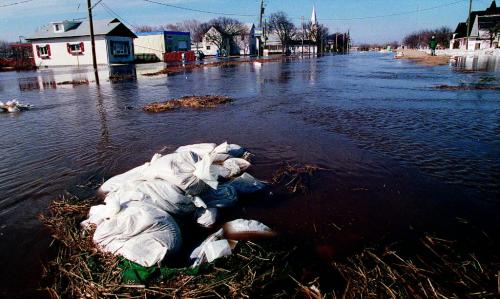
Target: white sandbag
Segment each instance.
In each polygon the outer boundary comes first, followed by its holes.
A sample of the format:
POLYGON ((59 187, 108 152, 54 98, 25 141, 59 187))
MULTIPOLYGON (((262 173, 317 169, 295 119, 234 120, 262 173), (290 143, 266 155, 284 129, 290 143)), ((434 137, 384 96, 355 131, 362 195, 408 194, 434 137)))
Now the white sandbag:
POLYGON ((236 189, 229 185, 225 184, 223 185, 219 185, 217 189, 209 189, 200 195, 200 196, 209 208, 210 207, 225 208, 230 207, 235 205, 238 199, 236 189))
POLYGON ((216 259, 227 256, 231 255, 231 249, 229 244, 227 240, 223 239, 224 240, 219 240, 210 242, 206 245, 205 250, 204 248, 207 261, 210 262, 214 261, 216 259))
POLYGON ((175 153, 163 156, 150 163, 150 166, 142 171, 143 178, 146 180, 162 179, 178 187, 183 190, 188 194, 192 195, 196 195, 200 193, 208 187, 217 188, 217 177, 214 177, 210 171, 210 165, 212 164, 212 160, 208 154, 202 158, 194 152, 182 152, 180 153, 175 153))
POLYGON ((194 211, 195 209, 192 196, 186 196, 182 190, 165 181, 156 179, 158 180, 145 181, 137 186, 136 191, 144 194, 144 202, 149 203, 158 207, 165 211, 175 215, 185 215, 194 211))
POLYGON ((132 201, 122 205, 119 213, 110 218, 105 220, 97 226, 93 239, 96 244, 104 251, 123 256, 127 259, 146 267, 153 266, 162 260, 167 256, 179 250, 181 243, 181 236, 179 227, 173 218, 166 212, 154 206, 141 202, 132 201))
POLYGON ((183 146, 179 147, 175 152, 178 153, 189 152, 193 152, 200 156, 203 156, 210 153, 215 149, 216 145, 215 143, 202 143, 198 144, 195 144, 183 146))
POLYGON ((219 178, 224 178, 222 179, 229 178, 231 175, 231 170, 228 169, 221 165, 213 164, 211 167, 212 173, 218 177, 219 178))
POLYGON ((213 170, 212 167, 213 162, 213 158, 210 154, 206 154, 202 157, 201 161, 198 161, 195 165, 195 170, 193 174, 213 189, 216 189, 218 185, 218 179, 217 175, 215 175, 213 170))
POLYGON ((222 239, 224 233, 223 229, 220 229, 214 233, 206 238, 198 247, 194 249, 190 255, 190 258, 194 261, 192 265, 193 269, 194 268, 200 265, 205 262, 206 262, 206 257, 204 249, 206 245, 210 242, 222 239))
POLYGON ((194 249, 190 255, 190 258, 194 261, 191 267, 194 268, 208 261, 208 257, 207 254, 214 254, 210 257, 218 257, 217 253, 225 253, 221 256, 229 255, 227 248, 228 246, 230 250, 229 241, 226 248, 226 243, 215 243, 214 245, 208 245, 223 239, 225 235, 229 236, 230 241, 232 236, 236 236, 244 234, 250 234, 268 236, 274 235, 273 234, 272 230, 268 227, 260 222, 253 220, 238 219, 224 224, 223 228, 214 233, 205 239, 198 247, 194 249), (207 251, 209 246, 213 252, 209 253, 207 251))
POLYGON ((208 228, 212 226, 216 223, 218 214, 218 212, 217 208, 200 208, 196 210, 197 222, 199 224, 204 227, 208 228))
POLYGON ((216 153, 212 153, 213 161, 215 163, 221 163, 228 159, 232 157, 232 156, 228 154, 216 153))
POLYGON ((238 193, 247 194, 253 193, 256 192, 263 190, 266 186, 266 184, 261 181, 258 180, 251 175, 247 173, 243 173, 242 175, 229 182, 229 185, 235 188, 235 189, 238 193))
POLYGON ((126 184, 136 180, 143 180, 142 172, 149 167, 150 163, 146 163, 138 167, 132 169, 122 174, 113 177, 109 179, 100 187, 100 191, 106 193, 116 191, 123 187, 126 184))
POLYGON ((8 106, 7 109, 8 112, 11 113, 19 112, 20 111, 19 107, 15 106, 8 106))
POLYGON ((87 219, 81 223, 82 228, 86 229, 90 227, 90 225, 98 225, 104 221, 104 220, 114 216, 119 212, 121 208, 119 200, 114 200, 110 199, 108 202, 102 205, 92 206, 90 209, 88 219, 87 219))
POLYGON ((240 174, 250 167, 251 165, 249 161, 239 158, 232 158, 225 160, 223 163, 223 167, 229 170, 229 176, 227 177, 232 177, 236 176, 240 174))
POLYGON ((269 227, 260 222, 253 220, 238 219, 228 222, 224 225, 224 229, 225 233, 241 233, 270 232, 272 231, 269 227))
POLYGON ((200 197, 196 196, 195 198, 194 196, 193 204, 198 208, 202 208, 206 209, 209 207, 206 204, 200 197))
POLYGON ((225 142, 216 147, 213 151, 214 153, 221 154, 228 154, 234 157, 241 157, 245 154, 246 150, 240 146, 236 144, 229 144, 225 142))

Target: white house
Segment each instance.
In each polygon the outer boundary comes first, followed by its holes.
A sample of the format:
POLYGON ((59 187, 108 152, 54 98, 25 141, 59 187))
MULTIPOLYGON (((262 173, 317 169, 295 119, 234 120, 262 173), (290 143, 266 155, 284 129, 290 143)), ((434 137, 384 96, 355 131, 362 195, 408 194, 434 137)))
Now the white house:
POLYGON ((255 34, 255 25, 252 23, 247 23, 243 25, 243 32, 239 35, 233 37, 235 46, 234 52, 238 53, 240 55, 255 55, 257 52, 257 40, 255 34))
POLYGON ((193 43, 191 47, 195 50, 199 50, 208 56, 213 56, 218 54, 222 55, 223 52, 229 55, 254 55, 257 51, 255 32, 255 27, 253 23, 246 23, 248 24, 243 24, 241 33, 232 37, 233 38, 224 37, 213 25, 204 35, 201 43, 193 43), (222 45, 221 49, 219 49, 219 43, 215 43, 214 40, 220 40, 222 45))
POLYGON ((222 38, 222 34, 214 27, 212 26, 204 35, 202 41, 201 46, 202 47, 198 46, 200 51, 202 51, 204 55, 209 56, 214 56, 221 53, 222 51, 223 50, 227 52, 229 52, 229 41, 227 40, 223 40, 223 41, 224 46, 220 50, 218 45, 212 41, 215 39, 222 38))
POLYGON ((498 32, 498 27, 500 23, 500 8, 496 6, 496 1, 493 0, 491 6, 487 9, 483 11, 475 11, 471 13, 467 22, 463 22, 459 23, 450 42, 450 49, 457 49, 464 50, 468 47, 469 50, 476 50, 494 48, 499 47, 500 36, 500 32, 498 32), (467 23, 470 19, 470 25, 469 32, 467 32, 467 23))
MULTIPOLYGON (((92 64, 92 56, 90 34, 90 30, 88 21, 73 20, 75 21, 67 21, 53 22, 41 28, 26 40, 32 43, 35 59, 36 66, 65 66, 88 65, 92 64)), ((94 21, 94 26, 96 58, 98 64, 104 64, 127 63, 134 61, 134 51, 133 40, 137 36, 117 19, 109 19, 107 20, 98 20, 94 21)))

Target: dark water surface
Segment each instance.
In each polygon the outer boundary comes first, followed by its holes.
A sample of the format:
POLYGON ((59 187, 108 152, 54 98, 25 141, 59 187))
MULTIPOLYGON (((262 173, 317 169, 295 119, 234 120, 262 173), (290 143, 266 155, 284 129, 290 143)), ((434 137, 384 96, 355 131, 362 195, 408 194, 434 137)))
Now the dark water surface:
POLYGON ((316 164, 328 170, 319 172, 313 181, 311 194, 276 198, 247 203, 233 215, 259 220, 283 234, 291 236, 296 243, 319 248, 334 248, 332 255, 346 254, 369 242, 389 242, 405 235, 409 229, 455 231, 453 223, 457 217, 468 219, 480 226, 498 232, 497 216, 500 209, 500 93, 487 90, 459 91, 435 90, 433 86, 483 83, 499 85, 500 73, 476 72, 458 72, 446 66, 430 68, 392 59, 391 55, 369 54, 354 54, 256 66, 247 64, 228 68, 210 68, 189 73, 155 77, 140 76, 159 65, 102 69, 101 79, 115 72, 137 73, 138 81, 114 83, 104 82, 99 89, 94 85, 60 87, 53 83, 74 79, 93 78, 88 69, 56 69, 17 73, 0 73, 0 101, 15 98, 35 105, 36 109, 20 114, 0 114, 0 126, 3 132, 0 145, 0 294, 18 294, 36 289, 40 275, 40 261, 46 257, 50 240, 35 217, 55 198, 66 190, 85 193, 84 184, 117 174, 148 161, 155 152, 169 152, 181 145, 200 142, 229 142, 243 145, 256 155, 251 173, 266 180, 283 162, 316 164), (149 115, 131 107, 141 107, 145 103, 192 94, 214 94, 234 97, 235 103, 210 110, 181 111, 149 115))

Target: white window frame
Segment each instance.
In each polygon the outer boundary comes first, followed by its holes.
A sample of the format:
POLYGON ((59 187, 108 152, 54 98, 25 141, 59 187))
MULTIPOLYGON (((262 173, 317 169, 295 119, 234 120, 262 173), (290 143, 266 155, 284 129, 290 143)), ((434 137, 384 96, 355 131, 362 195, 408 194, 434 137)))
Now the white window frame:
POLYGON ((53 25, 54 27, 54 31, 55 33, 59 33, 64 32, 64 25, 62 24, 58 23, 53 25))
POLYGON ((38 50, 40 54, 41 59, 42 58, 47 57, 49 57, 48 48, 47 44, 46 46, 39 46, 38 50))
POLYGON ((80 54, 82 53, 81 44, 79 43, 75 44, 69 44, 71 54, 80 54))
POLYGON ((112 41, 111 43, 112 47, 111 51, 113 56, 129 56, 130 54, 130 43, 127 41, 112 41), (117 49, 117 45, 122 45, 121 49, 117 49))

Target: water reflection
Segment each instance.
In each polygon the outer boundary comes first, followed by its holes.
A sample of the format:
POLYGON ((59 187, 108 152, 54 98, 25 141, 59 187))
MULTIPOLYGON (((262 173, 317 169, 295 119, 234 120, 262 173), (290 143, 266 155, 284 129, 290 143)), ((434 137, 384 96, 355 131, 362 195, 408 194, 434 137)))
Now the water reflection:
POLYGON ((477 71, 481 71, 496 72, 500 71, 500 56, 486 55, 477 56, 473 55, 468 55, 466 56, 461 56, 456 58, 454 65, 458 70, 477 71))

